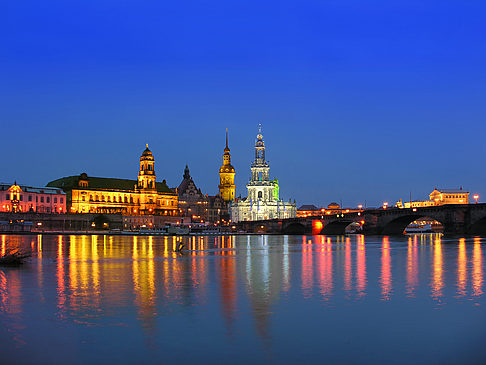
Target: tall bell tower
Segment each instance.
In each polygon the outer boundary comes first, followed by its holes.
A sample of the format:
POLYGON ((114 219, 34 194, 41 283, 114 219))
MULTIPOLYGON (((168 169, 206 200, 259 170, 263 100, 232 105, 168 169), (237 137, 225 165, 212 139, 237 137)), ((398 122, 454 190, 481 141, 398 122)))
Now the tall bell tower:
POLYGON ((156 190, 156 177, 154 167, 154 157, 147 144, 145 149, 140 158, 140 168, 138 176, 138 188, 146 190, 156 190))
POLYGON ((226 146, 224 150, 223 159, 223 164, 220 169, 219 172, 220 177, 219 194, 225 202, 233 201, 235 198, 235 170, 231 163, 231 157, 230 150, 228 146, 228 131, 226 128, 226 146))

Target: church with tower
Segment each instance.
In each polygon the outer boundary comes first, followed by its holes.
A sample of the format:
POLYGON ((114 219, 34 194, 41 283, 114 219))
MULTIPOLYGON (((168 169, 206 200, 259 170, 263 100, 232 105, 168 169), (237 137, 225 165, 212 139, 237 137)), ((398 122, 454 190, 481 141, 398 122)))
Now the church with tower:
POLYGON ((235 189, 236 191, 235 182, 235 168, 231 164, 231 157, 230 150, 228 146, 228 132, 226 128, 226 146, 224 150, 223 159, 223 164, 219 171, 220 180, 219 189, 219 195, 227 204, 235 199, 235 189))
POLYGON ((248 194, 247 198, 234 202, 230 204, 230 215, 233 222, 257 220, 292 218, 296 216, 296 204, 291 202, 285 202, 279 198, 279 185, 277 179, 271 180, 269 172, 270 167, 265 155, 265 145, 260 124, 255 146, 255 157, 250 166, 251 174, 250 180, 247 185, 248 194))

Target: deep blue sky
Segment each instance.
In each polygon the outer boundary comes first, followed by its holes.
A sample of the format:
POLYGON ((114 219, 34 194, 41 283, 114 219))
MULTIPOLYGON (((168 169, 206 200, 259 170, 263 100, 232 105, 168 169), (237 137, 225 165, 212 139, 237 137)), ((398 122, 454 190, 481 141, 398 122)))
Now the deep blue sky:
POLYGON ((425 198, 434 187, 463 187, 486 197, 485 138, 486 126, 486 1, 317 1, 313 2, 209 1, 166 2, 162 1, 32 1, 12 0, 3 2, 0 8, 0 63, 1 181, 41 186, 56 178, 85 172, 93 176, 136 178, 139 156, 148 142, 155 156, 157 176, 174 186, 179 185, 186 162, 195 180, 205 193, 216 194, 226 126, 230 132, 230 146, 237 175, 237 195, 245 196, 258 121, 263 124, 271 175, 280 179, 282 198, 295 198, 298 205, 308 203, 323 205, 340 200, 349 207, 366 201, 369 206, 404 198, 425 198))

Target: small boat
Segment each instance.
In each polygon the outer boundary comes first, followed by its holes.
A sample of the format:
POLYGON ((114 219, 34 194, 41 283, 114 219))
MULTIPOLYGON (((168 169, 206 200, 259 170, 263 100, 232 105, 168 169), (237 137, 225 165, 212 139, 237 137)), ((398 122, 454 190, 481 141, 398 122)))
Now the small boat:
POLYGON ((405 232, 406 233, 431 233, 433 232, 431 224, 419 224, 413 223, 406 227, 405 232))

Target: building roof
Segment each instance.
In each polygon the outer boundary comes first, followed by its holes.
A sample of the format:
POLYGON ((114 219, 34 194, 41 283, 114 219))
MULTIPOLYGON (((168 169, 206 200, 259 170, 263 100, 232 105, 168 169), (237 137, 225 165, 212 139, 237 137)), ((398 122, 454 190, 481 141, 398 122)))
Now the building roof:
MULTIPOLYGON (((53 187, 49 188, 50 187, 33 187, 22 185, 18 185, 23 192, 29 192, 41 194, 64 194, 64 193, 61 189, 53 187)), ((0 189, 1 191, 5 191, 9 189, 10 187, 14 185, 15 184, 2 184, 4 183, 0 184, 0 189)))
MULTIPOLYGON (((50 182, 45 186, 50 187, 57 187, 63 189, 64 191, 71 190, 74 188, 79 188, 87 190, 115 190, 134 191, 137 184, 137 180, 112 178, 96 177, 87 177, 88 187, 80 187, 78 183, 80 179, 80 176, 70 176, 68 177, 64 177, 50 182)), ((175 193, 169 188, 164 180, 163 182, 156 182, 156 189, 158 193, 171 194, 175 193)))
POLYGON ((186 196, 193 196, 200 199, 201 200, 206 200, 206 198, 199 188, 198 189, 190 174, 188 166, 186 164, 186 167, 184 171, 183 179, 180 184, 177 190, 179 197, 186 196))
POLYGON ((457 189, 440 189, 436 188, 435 190, 436 190, 441 193, 452 194, 469 193, 469 192, 462 189, 463 188, 457 189))
POLYGON ((299 211, 318 211, 321 209, 313 205, 303 205, 298 208, 299 211))

